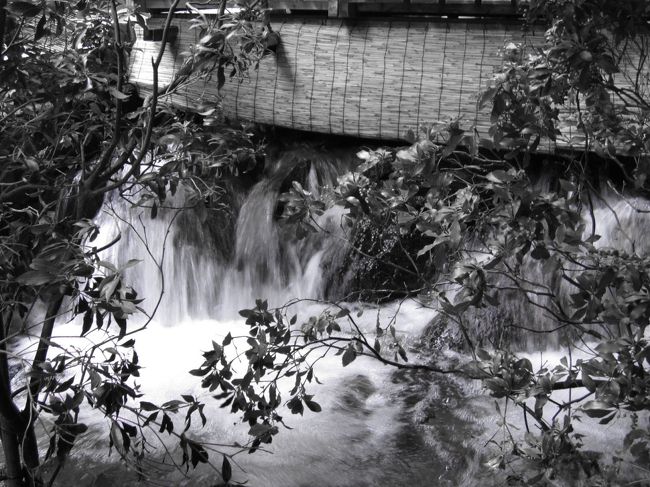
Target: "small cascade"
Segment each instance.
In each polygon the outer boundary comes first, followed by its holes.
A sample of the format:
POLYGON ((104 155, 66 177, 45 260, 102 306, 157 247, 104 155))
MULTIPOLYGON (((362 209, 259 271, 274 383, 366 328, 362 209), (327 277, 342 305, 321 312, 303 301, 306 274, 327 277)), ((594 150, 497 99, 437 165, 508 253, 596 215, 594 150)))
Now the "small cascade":
POLYGON ((330 158, 314 150, 300 149, 286 152, 270 163, 265 176, 248 190, 229 188, 230 209, 208 210, 201 206, 188 205, 187 196, 181 189, 159 209, 155 218, 150 218, 150 209, 133 206, 117 196, 106 203, 97 219, 101 237, 92 244, 101 247, 121 235, 120 241, 102 254, 104 260, 123 267, 129 259, 139 260, 137 264, 125 271, 125 276, 145 300, 147 311, 152 312, 164 287, 164 294, 155 320, 171 325, 190 319, 223 318, 236 318, 240 309, 253 306, 256 299, 267 299, 271 306, 281 306, 291 299, 324 299, 328 272, 338 266, 333 260, 344 253, 344 244, 336 235, 340 234, 341 209, 333 209, 318 217, 318 224, 333 236, 313 235, 300 239, 278 224, 278 196, 294 178, 299 179, 305 189, 317 195, 323 186, 336 184, 336 177, 350 164, 335 157, 330 158))
MULTIPOLYGON (((235 240, 235 253, 232 263, 223 276, 221 292, 218 299, 222 307, 221 317, 235 316, 238 310, 248 307, 258 299, 267 299, 272 307, 281 306, 289 301, 304 299, 324 299, 329 269, 338 267, 336 256, 342 254, 344 245, 338 236, 341 232, 339 226, 341 215, 340 209, 334 209, 318 217, 317 224, 329 234, 308 235, 301 239, 297 238, 290 228, 283 229, 278 223, 278 200, 283 184, 291 180, 296 154, 290 153, 280 159, 271 170, 271 175, 256 184, 247 195, 237 218, 235 240)), ((332 186, 342 168, 327 160, 315 161, 307 160, 309 166, 301 182, 304 188, 317 196, 323 185, 332 186)))
MULTIPOLYGON (((504 277, 493 277, 492 284, 498 288, 498 306, 470 308, 464 314, 472 337, 476 338, 476 345, 488 348, 510 348, 517 351, 557 351, 572 332, 572 328, 564 326, 548 312, 554 309, 553 301, 561 303, 563 309, 569 312, 572 308, 571 295, 577 291, 568 281, 550 272, 546 267, 547 260, 537 260, 527 255, 518 267, 519 279, 531 291, 526 299, 520 290, 514 290, 512 279, 504 277), (545 293, 553 293, 555 298, 546 297, 545 293), (558 333, 544 333, 556 329, 558 333)), ((650 201, 640 197, 628 196, 609 190, 605 190, 600 193, 591 195, 593 207, 585 203, 581 210, 584 240, 597 235, 593 244, 596 249, 625 253, 641 257, 650 255, 650 241, 645 234, 650 225, 650 201)), ((440 334, 451 337, 449 341, 462 348, 464 341, 461 331, 442 316, 438 316, 427 331, 427 340, 434 342, 440 334)), ((536 184, 541 191, 548 190, 550 178, 546 176, 536 184)), ((481 250, 481 243, 469 243, 470 248, 481 250)), ((467 262, 473 262, 472 255, 467 255, 467 262)))
MULTIPOLYGON (((214 231, 206 223, 206 216, 193 209, 183 210, 184 195, 180 192, 158 210, 157 218, 151 218, 149 209, 133 207, 120 197, 108 202, 97 217, 97 223, 101 229, 98 241, 92 243, 100 247, 121 235, 120 241, 102 253, 102 259, 120 268, 135 260, 123 274, 126 279, 144 300, 143 305, 148 313, 156 312, 156 320, 170 326, 190 318, 206 318, 213 315, 217 296, 218 278, 226 267, 226 261, 214 231)), ((228 240, 222 239, 224 247, 228 240)))
POLYGON ((608 248, 615 249, 620 252, 645 256, 650 254, 650 240, 646 234, 650 224, 650 201, 639 197, 628 197, 607 190, 594 199, 593 221, 590 210, 586 209, 584 217, 586 224, 586 231, 591 232, 592 221, 594 222, 595 232, 601 238, 594 244, 600 248, 608 248))

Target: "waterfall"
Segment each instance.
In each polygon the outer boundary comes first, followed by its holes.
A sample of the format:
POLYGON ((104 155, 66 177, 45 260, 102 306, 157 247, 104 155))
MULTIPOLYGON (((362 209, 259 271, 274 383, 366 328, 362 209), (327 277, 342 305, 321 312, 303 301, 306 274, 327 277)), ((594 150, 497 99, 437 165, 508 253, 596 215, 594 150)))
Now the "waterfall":
MULTIPOLYGON (((303 147, 272 156, 263 176, 248 188, 231 185, 224 196, 230 211, 211 211, 199 204, 185 210, 190 195, 180 190, 163 204, 154 219, 150 209, 134 207, 119 197, 109 199, 97 219, 101 236, 89 245, 103 246, 120 234, 120 241, 102 254, 102 259, 122 268, 125 279, 145 298, 143 305, 150 314, 163 291, 157 314, 145 330, 135 336, 142 369, 139 381, 145 400, 159 404, 187 393, 207 402, 208 425, 203 429, 193 428, 190 432, 203 440, 221 444, 246 443, 248 426, 236 424, 239 418, 227 412, 187 372, 201 364, 201 351, 209 348, 212 340, 219 342, 228 334, 244 336, 249 332, 236 312, 254 306, 257 298, 268 299, 271 308, 301 297, 307 301, 293 305, 299 324, 325 307, 313 301, 327 298, 347 250, 342 238, 341 223, 345 211, 336 207, 319 216, 317 224, 327 231, 298 239, 291 229, 278 225, 279 197, 292 179, 298 179, 306 190, 317 193, 323 185, 334 184, 338 175, 350 168, 351 160, 303 147)), ((293 430, 282 430, 269 447, 273 455, 263 452, 237 457, 236 481, 250 480, 250 486, 318 487, 413 486, 500 485, 500 479, 482 478, 483 447, 489 440, 498 419, 491 400, 486 401, 478 383, 420 372, 398 372, 364 356, 343 369, 340 356, 329 355, 319 362, 316 373, 321 383, 309 391, 323 407, 323 413, 305 412, 304 416, 285 415, 284 421, 293 430)), ((412 360, 425 362, 428 342, 446 331, 429 327, 437 313, 410 299, 377 305, 349 303, 363 332, 374 333, 376 323, 392 321, 412 360)), ((601 238, 597 245, 646 253, 647 202, 636 199, 625 202, 617 195, 605 192, 594 203, 593 218, 601 238)), ((106 428, 102 417, 83 418, 92 427, 71 465, 64 473, 74 485, 114 484, 137 485, 134 477, 106 460, 106 428)), ((504 320, 547 326, 548 317, 512 298, 491 314, 475 315, 476 331, 488 336, 492 331, 479 328, 503 326, 504 320)), ((173 469, 162 469, 158 474, 164 485, 208 485, 214 483, 214 473, 201 468, 189 482, 173 469)), ((62 323, 57 330, 59 345, 79 332, 78 323, 62 323)), ((532 263, 526 271, 543 281, 544 272, 532 263)), ((454 360, 458 355, 440 350, 440 360, 454 360)), ((87 339, 70 340, 71 346, 88 347, 87 339)), ((590 232, 591 213, 585 209, 584 218, 590 232)), ((612 433, 599 441, 612 441, 612 433)))
POLYGON ((269 163, 266 175, 249 189, 229 188, 231 209, 207 210, 203 207, 182 209, 186 204, 182 189, 158 210, 157 218, 150 218, 148 209, 133 207, 125 200, 117 197, 106 204, 97 220, 102 229, 98 247, 109 242, 118 234, 122 235, 120 242, 103 254, 103 258, 120 266, 132 258, 141 261, 126 273, 134 288, 142 293, 149 307, 157 301, 164 281, 164 294, 157 320, 171 325, 187 319, 236 318, 240 309, 253 306, 256 299, 267 299, 271 306, 281 306, 292 299, 324 299, 328 274, 338 264, 332 260, 343 255, 345 248, 339 235, 342 209, 333 209, 318 218, 318 224, 329 232, 330 236, 312 235, 298 240, 290 229, 283 229, 278 223, 278 197, 292 177, 301 176, 303 187, 317 195, 322 186, 335 184, 337 175, 349 166, 349 161, 331 159, 316 151, 301 148, 281 154, 278 159, 269 163), (296 174, 296 168, 303 169, 303 174, 296 174))
MULTIPOLYGON (((180 191, 162 206, 153 220, 148 209, 132 207, 122 199, 109 200, 97 220, 102 234, 93 245, 103 246, 121 232, 121 240, 101 256, 121 268, 132 258, 140 261, 124 272, 125 279, 146 298, 144 304, 150 313, 164 285, 164 295, 153 322, 135 338, 142 368, 140 380, 147 401, 158 403, 189 393, 207 402, 206 414, 210 421, 206 428, 194 432, 205 440, 216 439, 217 443, 247 442, 247 425, 236 425, 237 418, 223 410, 187 371, 200 365, 202 352, 213 340, 220 342, 226 334, 243 335, 248 333, 236 311, 254 306, 256 298, 269 299, 269 306, 280 306, 296 298, 318 300, 327 297, 328 286, 346 251, 340 228, 343 210, 335 207, 318 217, 318 224, 327 234, 312 234, 300 239, 278 224, 278 197, 292 179, 298 178, 305 190, 317 193, 322 186, 334 184, 338 175, 348 169, 350 162, 315 150, 302 148, 283 153, 267 167, 265 175, 247 190, 233 189, 229 197, 234 211, 228 214, 207 214, 201 207, 179 211, 187 195, 180 191)), ((420 421, 413 420, 421 402, 415 399, 405 408, 400 398, 404 394, 424 397, 430 392, 426 380, 415 384, 395 382, 392 371, 365 357, 342 369, 340 357, 332 355, 320 361, 316 373, 323 385, 315 385, 313 391, 324 412, 284 418, 293 431, 282 431, 271 445, 275 455, 260 452, 237 460, 246 472, 236 471, 236 478, 260 486, 328 486, 396 485, 403 480, 413 485, 426 485, 433 469, 442 475, 446 469, 440 457, 432 454, 437 441, 421 438, 420 421), (407 465, 416 461, 422 468, 411 471, 407 465), (421 445, 416 450, 409 443, 412 439, 421 445)), ((353 311, 366 311, 356 319, 364 331, 373 333, 377 321, 393 321, 406 346, 414 342, 434 314, 409 301, 378 306, 350 304, 353 311)), ((92 432, 81 455, 81 464, 104 464, 103 422, 91 418, 92 432)), ((302 322, 325 306, 310 301, 292 306, 302 322)), ((170 470, 160 474, 172 485, 183 483, 177 472, 170 470)), ((74 335, 74 323, 62 326, 61 333, 74 335)), ((458 420, 454 428, 469 427, 467 418, 458 420)), ((211 477, 201 469, 194 482, 211 477)), ((466 444, 455 461, 464 461, 466 444)), ((90 482, 96 482, 99 476, 87 474, 90 482)), ((115 466, 109 474, 123 476, 115 466)))

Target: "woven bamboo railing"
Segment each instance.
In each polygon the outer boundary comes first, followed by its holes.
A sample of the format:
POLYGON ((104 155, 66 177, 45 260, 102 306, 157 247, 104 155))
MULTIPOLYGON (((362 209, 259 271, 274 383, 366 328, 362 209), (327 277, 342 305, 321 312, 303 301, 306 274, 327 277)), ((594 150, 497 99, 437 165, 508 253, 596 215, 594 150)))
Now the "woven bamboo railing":
MULTIPOLYGON (((221 94, 224 113, 229 117, 309 131, 388 140, 400 139, 426 122, 444 121, 461 117, 463 126, 475 126, 485 134, 489 126, 489 110, 477 110, 477 95, 503 61, 500 51, 506 43, 521 37, 519 24, 439 21, 417 22, 342 20, 288 18, 273 26, 283 39, 275 55, 267 55, 244 82, 228 81, 219 94, 216 79, 196 83, 172 100, 180 106, 194 108, 218 102, 221 94)), ((151 57, 157 53, 161 43, 138 39, 134 47, 131 62, 131 80, 145 93, 150 90, 152 82, 151 57)), ((159 75, 161 87, 169 82, 182 63, 179 53, 197 41, 196 30, 189 30, 181 20, 177 44, 167 49, 159 75)))
MULTIPOLYGON (((410 130, 417 133, 420 124, 458 120, 464 129, 475 128, 481 136, 487 137, 490 124, 490 107, 477 108, 477 97, 504 62, 502 52, 505 45, 524 40, 519 22, 429 20, 405 21, 332 19, 290 16, 274 23, 274 28, 282 37, 276 53, 265 56, 257 69, 241 82, 236 79, 228 80, 219 94, 216 79, 196 82, 170 98, 172 103, 191 109, 220 104, 227 117, 301 130, 384 140, 405 139, 410 130)), ((151 58, 158 54, 160 42, 142 40, 141 33, 133 49, 130 65, 130 77, 144 95, 152 89, 151 58)), ((177 20, 179 31, 175 43, 168 45, 159 73, 160 87, 170 82, 182 63, 181 53, 197 42, 198 31, 187 29, 187 21, 177 20)), ((562 133, 556 145, 583 148, 584 141, 576 130, 577 118, 570 105, 562 108, 562 133)), ((541 36, 533 32, 526 35, 526 43, 542 43, 541 36)), ((539 149, 552 150, 555 146, 544 140, 539 149)))

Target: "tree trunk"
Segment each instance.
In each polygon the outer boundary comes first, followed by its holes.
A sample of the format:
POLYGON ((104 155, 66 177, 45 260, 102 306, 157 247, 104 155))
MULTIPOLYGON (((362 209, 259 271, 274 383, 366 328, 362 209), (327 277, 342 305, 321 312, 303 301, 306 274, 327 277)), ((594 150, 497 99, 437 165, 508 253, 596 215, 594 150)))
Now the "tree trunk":
MULTIPOLYGON (((11 397, 11 388, 6 348, 6 329, 11 323, 5 323, 1 312, 0 314, 0 438, 5 459, 5 473, 6 477, 4 481, 7 487, 23 487, 22 465, 20 456, 19 429, 22 423, 18 409, 11 397)), ((6 10, 7 0, 0 0, 0 54, 3 50, 4 46, 6 23, 6 10)))
MULTIPOLYGON (((22 416, 25 424, 24 435, 21 439, 23 461, 27 471, 29 485, 38 486, 43 484, 40 478, 35 472, 40 464, 40 460, 37 441, 34 428, 38 413, 34 405, 37 401, 41 386, 40 378, 35 374, 29 382, 28 393, 24 410, 22 412, 22 416)), ((57 296, 52 299, 48 306, 37 350, 32 365, 33 370, 38 369, 41 364, 46 361, 55 322, 63 300, 63 296, 57 296)))
POLYGON ((0 392, 2 405, 0 405, 0 439, 2 444, 5 460, 5 485, 8 487, 22 487, 22 466, 20 457, 19 440, 19 435, 20 417, 18 409, 11 399, 11 388, 8 363, 6 351, 6 332, 5 325, 2 314, 0 314, 0 392))
POLYGON ((18 434, 10 421, 3 417, 0 417, 0 423, 2 447, 5 459, 5 475, 4 484, 8 487, 23 487, 22 476, 22 472, 19 447, 18 438, 18 434))
POLYGON ((4 42, 6 25, 6 12, 5 8, 7 4, 7 0, 0 0, 0 53, 4 52, 3 51, 4 42))

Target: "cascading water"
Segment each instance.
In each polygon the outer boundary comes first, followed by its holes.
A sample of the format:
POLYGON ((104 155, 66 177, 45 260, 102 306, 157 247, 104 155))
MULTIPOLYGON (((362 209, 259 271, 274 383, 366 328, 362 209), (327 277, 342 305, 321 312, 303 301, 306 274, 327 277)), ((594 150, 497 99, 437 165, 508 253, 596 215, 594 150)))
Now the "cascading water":
MULTIPOLYGON (((200 351, 210 346, 211 340, 220 342, 228 332, 241 335, 247 332, 236 312, 240 309, 253 307, 255 298, 268 299, 271 306, 280 306, 292 298, 323 299, 328 279, 346 252, 339 235, 343 209, 332 209, 319 218, 318 225, 328 230, 329 238, 318 235, 299 240, 286 233, 275 221, 280 189, 298 159, 311 161, 301 176, 304 189, 317 192, 322 185, 334 183, 336 176, 350 165, 346 161, 334 164, 315 151, 299 151, 281 155, 266 176, 248 191, 233 197, 239 210, 232 218, 211 216, 192 209, 180 214, 174 207, 183 204, 183 194, 177 194, 152 220, 143 209, 133 209, 121 200, 109 201, 98 218, 102 236, 93 245, 102 246, 121 233, 120 242, 102 254, 102 259, 121 267, 131 258, 141 261, 124 271, 125 278, 145 299, 143 304, 149 313, 163 290, 164 295, 153 321, 136 338, 142 368, 140 382, 147 401, 158 403, 190 393, 212 405, 206 411, 208 426, 195 432, 201 439, 224 444, 247 441, 247 427, 240 425, 199 387, 199 381, 186 372, 200 364, 200 351)), ((271 446, 272 455, 264 452, 235 458, 243 470, 235 472, 235 478, 259 486, 327 486, 430 485, 432 475, 439 478, 438 485, 456 485, 463 478, 453 466, 474 464, 471 434, 482 420, 477 412, 446 402, 450 398, 431 389, 431 382, 425 376, 397 378, 391 370, 362 357, 343 370, 339 357, 325 357, 316 370, 322 384, 313 390, 324 412, 284 418, 293 430, 280 432, 271 446), (441 439, 427 434, 436 422, 429 410, 439 403, 445 422, 441 439), (458 434, 467 438, 458 443, 458 434)), ((408 301, 380 306, 363 306, 365 314, 357 320, 366 331, 372 332, 378 319, 385 323, 394 317, 397 332, 406 339, 406 345, 416 340, 434 313, 408 301)), ((115 475, 128 482, 120 468, 105 465, 105 423, 99 418, 85 418, 94 432, 85 436, 83 453, 78 453, 81 465, 97 464, 97 469, 86 470, 81 485, 113 485, 115 475)), ((214 474, 200 473, 187 482, 172 469, 160 473, 164 484, 212 485, 214 474)), ((306 301, 292 306, 301 321, 321 311, 324 306, 306 301)), ((75 323, 61 325, 60 334, 76 335, 75 323)), ((459 393, 467 385, 443 382, 441 386, 459 393)), ((461 395, 468 397, 478 392, 471 387, 461 395)))
MULTIPOLYGON (((142 369, 140 382, 147 401, 159 403, 188 393, 207 401, 208 426, 191 431, 202 439, 222 444, 246 443, 248 430, 199 387, 199 380, 186 373, 201 363, 200 351, 209 347, 212 340, 220 342, 227 333, 245 335, 247 331, 236 311, 253 307, 255 298, 268 299, 270 306, 280 306, 293 298, 324 299, 328 283, 346 251, 338 234, 343 211, 334 209, 320 216, 319 225, 329 230, 327 237, 314 236, 298 241, 279 226, 276 220, 279 193, 298 160, 310 160, 301 182, 307 190, 317 192, 322 185, 331 184, 348 163, 333 164, 316 152, 302 149, 296 153, 284 153, 251 190, 232 193, 232 214, 206 214, 206 210, 161 209, 155 219, 119 200, 108 202, 98 220, 102 232, 98 247, 122 233, 120 242, 102 254, 102 258, 121 268, 130 258, 141 261, 124 272, 125 278, 142 294, 147 312, 152 312, 161 292, 165 292, 153 321, 136 339, 142 369)), ((342 369, 339 356, 326 357, 316 370, 322 385, 312 389, 324 412, 284 417, 291 430, 280 431, 268 452, 237 456, 236 480, 249 480, 251 486, 333 486, 388 486, 475 485, 484 474, 480 466, 482 444, 487 443, 497 417, 492 405, 480 396, 478 383, 420 373, 396 372, 364 357, 342 369)), ((363 330, 373 333, 377 320, 384 323, 392 319, 411 354, 417 355, 420 336, 436 314, 410 300, 375 306, 356 304, 350 307, 366 310, 358 321, 363 330)), ((636 219, 645 217, 622 202, 613 203, 608 195, 593 213, 602 245, 639 247, 648 244, 636 219), (614 204, 618 217, 609 208, 614 204)), ((105 425, 101 418, 88 418, 92 433, 83 440, 86 447, 77 455, 82 465, 97 464, 75 480, 76 485, 116 485, 116 474, 127 485, 132 478, 106 463, 105 425)), ((203 470, 187 481, 175 469, 161 470, 162 485, 214 485, 214 473, 203 470)), ((301 321, 324 308, 315 302, 300 302, 292 306, 301 321)), ((59 326, 59 335, 78 335, 78 325, 71 323, 59 326)), ((512 303, 504 313, 519 317, 529 312, 512 303)), ((178 193, 168 206, 182 206, 185 195, 178 193)))
MULTIPOLYGON (((306 161, 302 149, 295 153, 289 152, 280 157, 269 170, 269 174, 247 191, 230 195, 235 207, 227 213, 220 209, 206 215, 207 210, 179 209, 187 205, 180 190, 152 220, 144 209, 133 210, 130 204, 120 198, 108 203, 97 220, 102 229, 100 241, 92 243, 99 247, 109 242, 118 234, 122 235, 121 242, 103 254, 105 260, 124 265, 128 259, 140 260, 139 264, 126 274, 133 287, 142 293, 148 306, 156 302, 162 289, 166 293, 156 320, 170 325, 191 318, 237 318, 239 310, 253 305, 258 298, 267 299, 272 306, 280 306, 290 300, 304 298, 319 299, 324 297, 328 263, 344 251, 340 239, 318 236, 297 240, 277 224, 276 215, 280 190, 297 161, 306 161)), ((331 161, 322 159, 309 164, 304 177, 305 188, 317 194, 321 186, 335 184, 337 173, 348 165, 343 161, 341 168, 331 161)), ((319 225, 331 233, 337 233, 342 213, 334 209, 319 217, 319 225)))

